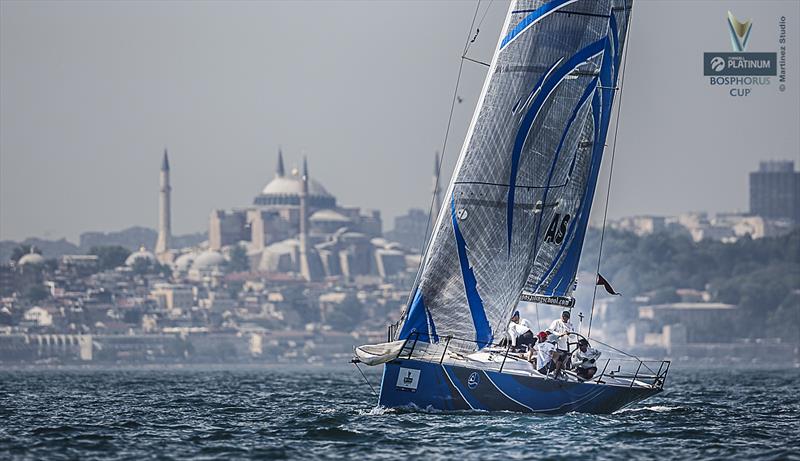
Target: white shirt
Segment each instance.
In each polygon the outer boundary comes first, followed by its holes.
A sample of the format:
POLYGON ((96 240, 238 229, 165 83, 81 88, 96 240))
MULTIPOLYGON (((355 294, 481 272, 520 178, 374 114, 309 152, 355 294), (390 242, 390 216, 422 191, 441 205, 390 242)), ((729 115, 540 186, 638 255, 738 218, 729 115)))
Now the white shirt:
POLYGON ((516 342, 518 337, 522 335, 531 329, 529 322, 525 319, 520 319, 520 323, 511 322, 509 323, 508 332, 511 342, 512 346, 516 346, 516 342))
POLYGON ((586 352, 584 352, 579 349, 573 354, 572 365, 581 368, 586 368, 597 367, 596 360, 601 356, 601 352, 588 346, 586 352), (592 360, 596 361, 593 363, 590 361, 592 360))
POLYGON ((558 350, 568 351, 568 335, 561 336, 562 333, 569 333, 574 332, 574 328, 570 321, 564 322, 559 318, 553 321, 548 329, 548 331, 560 336, 558 339, 558 350))
POLYGON ((541 369, 552 361, 552 353, 555 349, 555 345, 551 343, 546 342, 536 344, 537 354, 537 360, 536 365, 537 369, 541 369))

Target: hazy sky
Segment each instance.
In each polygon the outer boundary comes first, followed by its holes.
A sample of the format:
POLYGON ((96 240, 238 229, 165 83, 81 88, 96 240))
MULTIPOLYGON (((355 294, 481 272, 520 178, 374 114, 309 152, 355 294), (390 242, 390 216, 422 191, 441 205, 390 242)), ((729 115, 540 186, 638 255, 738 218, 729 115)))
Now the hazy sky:
MULTIPOLYGON (((21 239, 28 236, 75 239, 84 230, 118 230, 132 225, 157 226, 159 156, 168 146, 172 165, 174 232, 182 233, 206 230, 210 209, 246 206, 273 176, 277 147, 282 144, 288 165, 299 164, 302 150, 309 156, 310 173, 344 204, 382 210, 386 229, 409 207, 427 207, 430 200, 432 157, 442 142, 461 51, 475 7, 475 1, 329 2, 20 2, 0 1, 0 239, 21 239)), ((788 158, 800 163, 800 67, 800 3, 796 1, 678 1, 638 0, 634 12, 609 215, 674 214, 690 210, 731 211, 747 209, 747 175, 761 159, 788 158), (702 74, 703 51, 731 51, 725 16, 729 8, 740 19, 754 19, 748 51, 777 51, 778 17, 787 16, 787 92, 779 93, 776 82, 744 98, 730 97, 726 88, 713 88, 702 74)), ((482 66, 466 62, 444 169, 449 178, 486 72, 482 66)), ((487 61, 492 56, 508 1, 492 2, 470 56, 487 61)), ((479 20, 489 2, 483 0, 479 20)))

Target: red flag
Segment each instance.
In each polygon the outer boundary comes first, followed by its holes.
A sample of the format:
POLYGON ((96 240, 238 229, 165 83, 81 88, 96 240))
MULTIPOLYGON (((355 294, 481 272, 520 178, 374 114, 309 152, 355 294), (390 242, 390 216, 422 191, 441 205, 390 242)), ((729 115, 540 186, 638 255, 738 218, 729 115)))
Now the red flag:
POLYGON ((621 293, 615 291, 613 287, 610 284, 602 275, 598 273, 597 276, 597 280, 596 285, 602 285, 609 294, 614 295, 621 295, 621 293))

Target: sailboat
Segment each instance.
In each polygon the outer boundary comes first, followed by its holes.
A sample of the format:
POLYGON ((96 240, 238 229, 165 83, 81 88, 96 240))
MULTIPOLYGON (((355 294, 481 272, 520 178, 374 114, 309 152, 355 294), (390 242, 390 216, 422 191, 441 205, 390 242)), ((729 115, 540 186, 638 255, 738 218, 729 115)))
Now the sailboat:
POLYGON ((498 345, 520 300, 571 307, 577 270, 604 151, 631 14, 632 0, 512 0, 462 149, 423 257, 408 303, 398 323, 390 327, 386 343, 356 347, 354 362, 384 366, 378 404, 385 407, 417 407, 422 409, 512 411, 557 414, 569 412, 610 413, 662 391, 670 362, 650 363, 625 354, 599 360, 597 376, 584 381, 569 370, 557 376, 537 372, 534 365, 509 348, 498 345))

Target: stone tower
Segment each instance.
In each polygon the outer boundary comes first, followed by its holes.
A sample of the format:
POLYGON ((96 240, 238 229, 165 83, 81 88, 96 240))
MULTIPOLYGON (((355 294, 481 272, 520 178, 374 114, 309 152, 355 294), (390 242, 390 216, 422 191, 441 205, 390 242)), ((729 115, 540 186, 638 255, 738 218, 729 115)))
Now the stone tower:
POLYGON ((162 263, 168 261, 170 256, 169 252, 171 243, 171 199, 170 170, 167 150, 165 148, 160 174, 160 189, 159 212, 159 222, 158 237, 155 249, 155 254, 162 263))
MULTIPOLYGON (((309 262, 308 231, 309 233, 308 208, 309 179, 307 163, 307 160, 304 156, 303 162, 302 179, 302 186, 300 196, 300 269, 302 277, 309 281, 313 279, 309 262)), ((282 158, 279 153, 279 167, 282 166, 282 158)))
POLYGON ((280 147, 279 146, 278 152, 278 156, 276 170, 276 177, 284 177, 285 175, 284 161, 283 160, 282 151, 280 147))

